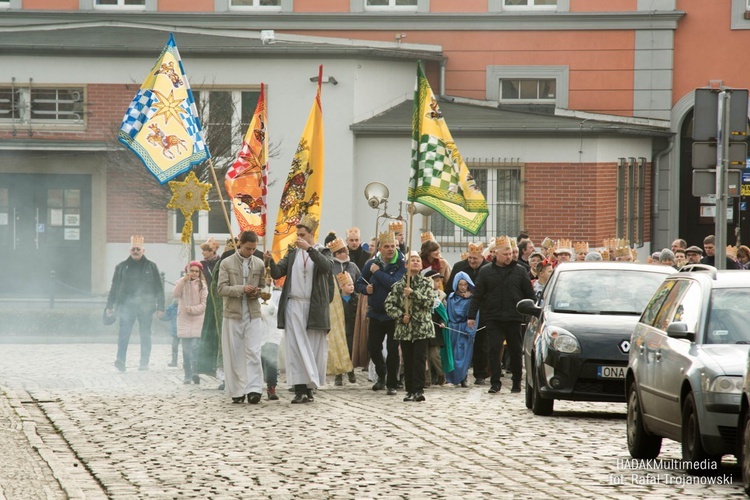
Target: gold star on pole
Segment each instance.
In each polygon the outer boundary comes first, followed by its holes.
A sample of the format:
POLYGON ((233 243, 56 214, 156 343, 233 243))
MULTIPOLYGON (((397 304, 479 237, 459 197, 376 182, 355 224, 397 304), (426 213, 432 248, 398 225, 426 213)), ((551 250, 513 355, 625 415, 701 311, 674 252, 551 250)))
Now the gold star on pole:
POLYGON ((185 244, 190 244, 193 229, 192 220, 191 218, 194 211, 199 210, 211 211, 207 199, 208 193, 213 184, 200 182, 192 170, 184 181, 169 181, 169 185, 173 195, 167 206, 170 209, 179 209, 185 217, 185 223, 183 227, 181 241, 185 244))

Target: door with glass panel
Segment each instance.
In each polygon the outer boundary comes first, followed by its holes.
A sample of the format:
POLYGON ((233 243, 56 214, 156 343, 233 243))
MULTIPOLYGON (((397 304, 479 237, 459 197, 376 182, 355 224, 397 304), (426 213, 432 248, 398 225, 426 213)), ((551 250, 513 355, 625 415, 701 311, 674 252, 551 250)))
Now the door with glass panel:
POLYGON ((52 291, 59 297, 81 296, 91 293, 91 175, 11 174, 0 174, 0 246, 6 259, 4 285, 0 290, 0 295, 7 297, 48 297, 52 291))

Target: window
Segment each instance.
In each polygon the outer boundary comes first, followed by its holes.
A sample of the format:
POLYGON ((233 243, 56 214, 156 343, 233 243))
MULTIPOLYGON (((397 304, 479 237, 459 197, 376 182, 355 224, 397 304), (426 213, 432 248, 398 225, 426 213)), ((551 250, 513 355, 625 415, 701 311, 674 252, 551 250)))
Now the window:
POLYGON ((81 241, 81 191, 78 189, 47 189, 47 219, 48 235, 56 241, 77 242, 81 241))
POLYGON ((637 160, 633 158, 620 158, 617 173, 616 234, 616 238, 623 238, 638 246, 644 246, 644 229, 646 216, 645 197, 646 167, 646 159, 642 157, 637 160))
POLYGON ((243 10, 255 9, 274 10, 281 10, 281 0, 230 0, 230 9, 243 10))
POLYGON ((517 235, 523 226, 522 222, 522 192, 521 188, 522 170, 522 165, 517 163, 507 163, 472 161, 466 161, 470 171, 479 189, 485 196, 490 214, 476 236, 457 227, 437 212, 430 217, 430 229, 440 244, 444 246, 452 246, 465 247, 471 241, 484 241, 497 235, 517 235))
POLYGON ((10 6, 10 0, 0 0, 0 9, 7 8, 11 7, 10 6))
POLYGON ((500 101, 525 102, 533 102, 544 101, 554 103, 556 99, 556 81, 553 79, 504 79, 500 81, 500 101))
POLYGON ((60 123, 83 124, 85 115, 84 88, 53 88, 19 87, 12 86, 10 87, 0 87, 0 123, 26 124, 31 123, 60 123))
MULTIPOLYGON (((234 160, 246 133, 256 107, 260 92, 252 90, 228 90, 201 89, 193 91, 197 109, 219 179, 234 160)), ((216 189, 212 188, 209 192, 210 211, 200 211, 193 214, 193 230, 196 239, 203 239, 212 236, 218 240, 228 235, 228 230, 216 189)), ((175 211, 172 220, 172 239, 179 239, 184 222, 184 217, 180 211, 175 211)), ((231 202, 223 195, 228 214, 236 231, 237 224, 234 220, 231 202)), ((202 180, 213 183, 213 179, 208 176, 202 180)), ((195 173, 201 178, 200 172, 195 173)))
POLYGON ((537 9, 554 10, 557 6, 557 0, 503 0, 503 7, 507 10, 514 10, 537 9))
POLYGON ((418 0, 365 0, 365 10, 412 10, 416 11, 418 6, 418 0))
POLYGON ((486 99, 507 104, 553 105, 558 108, 566 109, 568 105, 569 71, 568 66, 486 66, 486 99))
POLYGON ((124 10, 126 9, 141 10, 145 9, 146 0, 94 0, 94 7, 97 9, 120 9, 124 10))

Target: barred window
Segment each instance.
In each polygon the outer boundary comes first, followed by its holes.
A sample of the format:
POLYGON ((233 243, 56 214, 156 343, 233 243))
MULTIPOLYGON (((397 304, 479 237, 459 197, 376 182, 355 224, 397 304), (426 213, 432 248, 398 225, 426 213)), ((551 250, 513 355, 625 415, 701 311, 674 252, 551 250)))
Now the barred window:
POLYGON ((85 115, 84 88, 54 88, 20 87, 10 86, 12 87, 0 87, 0 122, 19 124, 38 123, 60 123, 83 124, 85 115))
POLYGON ((631 245, 644 246, 644 229, 646 213, 645 202, 646 158, 630 158, 620 158, 617 170, 616 230, 616 237, 629 240, 631 245))
POLYGON ((509 10, 514 9, 553 9, 557 6, 558 0, 504 0, 504 8, 509 10))
POLYGON ((430 229, 441 246, 465 248, 469 242, 485 242, 498 235, 517 235, 523 226, 523 196, 522 187, 523 165, 516 161, 507 161, 467 160, 467 165, 478 187, 485 196, 490 214, 476 236, 456 226, 437 212, 430 217, 430 229))

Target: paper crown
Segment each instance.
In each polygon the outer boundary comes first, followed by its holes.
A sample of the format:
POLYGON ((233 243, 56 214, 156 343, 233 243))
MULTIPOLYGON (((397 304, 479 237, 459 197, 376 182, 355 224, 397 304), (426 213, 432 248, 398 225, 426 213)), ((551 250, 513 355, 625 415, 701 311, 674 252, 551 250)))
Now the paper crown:
POLYGON ((143 247, 144 243, 145 240, 143 236, 137 235, 133 235, 130 239, 130 243, 132 247, 143 247))
MULTIPOLYGON (((469 252, 461 252, 460 256, 460 260, 462 261, 467 259, 469 255, 469 252)), ((481 258, 481 253, 479 255, 481 258)))
POLYGON ((575 242, 573 246, 574 250, 576 254, 583 253, 588 253, 589 251, 589 246, 588 242, 575 242))
POLYGON ((599 251, 599 252, 602 257, 602 260, 605 261, 609 261, 610 259, 610 253, 608 249, 606 248, 603 249, 599 251))
POLYGON ((327 244, 327 248, 330 249, 331 253, 334 254, 343 249, 346 248, 346 244, 343 239, 339 238, 337 238, 327 244))
POLYGON ((421 261, 421 257, 418 251, 410 251, 408 255, 408 259, 411 259, 412 257, 416 257, 420 259, 421 261))
POLYGON ((555 245, 554 241, 550 238, 549 237, 545 237, 541 244, 541 247, 547 250, 551 248, 555 245))
POLYGON ((235 241, 231 236, 226 239, 224 251, 228 251, 233 250, 236 248, 235 241))
POLYGON ((557 240, 556 245, 559 248, 567 248, 572 249, 573 247, 572 240, 562 238, 557 240))
POLYGON ((477 244, 473 243, 469 243, 468 245, 468 249, 467 256, 482 256, 483 250, 483 245, 481 242, 477 244))
POLYGON ((297 227, 301 226, 307 228, 312 234, 316 231, 318 227, 319 221, 314 218, 311 214, 305 214, 296 225, 297 227))
POLYGON ((572 256, 573 255, 573 251, 570 246, 556 246, 553 251, 553 254, 556 255, 562 254, 564 253, 572 256))
POLYGON ((336 274, 336 278, 339 286, 341 288, 345 285, 349 284, 354 282, 353 281, 351 275, 347 272, 344 272, 336 274))
POLYGON ((616 258, 619 258, 631 256, 630 248, 626 246, 622 246, 615 248, 614 254, 616 258))
POLYGON ((631 256, 633 261, 637 261, 638 256, 637 251, 637 249, 633 248, 631 249, 630 250, 631 256))
POLYGON ((738 248, 735 246, 728 245, 726 249, 726 256, 731 258, 736 261, 738 248))
POLYGON ((346 234, 347 238, 352 237, 360 238, 360 229, 357 227, 352 227, 348 229, 347 228, 346 234))
POLYGON ((495 249, 497 245, 496 238, 491 238, 488 243, 488 245, 484 252, 485 255, 488 255, 490 251, 494 250, 495 249))
POLYGON ((498 249, 505 247, 511 247, 511 240, 508 236, 502 235, 504 236, 500 236, 495 239, 495 248, 498 249))
POLYGON ((396 240, 395 241, 395 236, 393 232, 387 231, 388 232, 383 232, 379 234, 377 241, 379 245, 392 243, 395 244, 396 240))
POLYGON ((435 241, 435 238, 432 232, 428 231, 427 232, 423 232, 421 235, 421 242, 424 243, 427 241, 435 241))
POLYGON ((389 222, 388 226, 388 230, 395 233, 403 233, 404 229, 404 226, 403 221, 397 220, 389 222))
POLYGON ((508 237, 510 244, 510 245, 512 249, 516 249, 518 248, 516 239, 512 237, 508 237))

